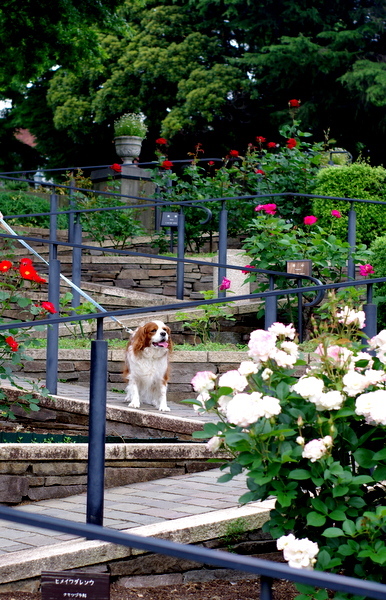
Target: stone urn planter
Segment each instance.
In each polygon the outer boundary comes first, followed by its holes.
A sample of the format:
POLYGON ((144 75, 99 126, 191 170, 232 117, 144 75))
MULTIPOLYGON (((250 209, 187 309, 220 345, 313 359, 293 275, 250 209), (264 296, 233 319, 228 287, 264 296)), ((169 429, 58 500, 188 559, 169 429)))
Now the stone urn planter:
POLYGON ((141 150, 143 140, 144 139, 138 136, 128 135, 117 136, 114 140, 115 144, 115 149, 118 156, 123 159, 123 164, 128 164, 133 165, 133 160, 139 157, 141 150))

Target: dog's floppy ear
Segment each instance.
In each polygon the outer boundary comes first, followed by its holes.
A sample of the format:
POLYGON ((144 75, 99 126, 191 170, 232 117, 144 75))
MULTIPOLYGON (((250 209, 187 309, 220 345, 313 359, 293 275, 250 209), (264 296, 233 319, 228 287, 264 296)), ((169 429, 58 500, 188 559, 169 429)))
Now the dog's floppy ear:
POLYGON ((171 331, 170 327, 166 325, 166 329, 168 336, 168 349, 169 353, 171 353, 173 349, 173 344, 171 336, 171 331))
POLYGON ((130 344, 132 348, 134 353, 142 351, 148 344, 148 336, 147 334, 144 326, 139 326, 141 327, 138 327, 131 339, 130 344))

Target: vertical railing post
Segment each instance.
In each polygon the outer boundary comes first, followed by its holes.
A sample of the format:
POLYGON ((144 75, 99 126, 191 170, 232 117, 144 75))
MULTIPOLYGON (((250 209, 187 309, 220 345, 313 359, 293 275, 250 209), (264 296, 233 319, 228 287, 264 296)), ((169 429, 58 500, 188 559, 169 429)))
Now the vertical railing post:
MULTIPOLYGON (((228 212, 226 206, 225 201, 223 201, 221 210, 219 216, 219 231, 218 254, 218 262, 221 264, 227 264, 227 234, 228 212)), ((218 267, 218 281, 217 286, 219 287, 224 277, 226 277, 226 267, 218 267)), ((219 290, 217 294, 219 298, 226 296, 226 290, 219 290)))
POLYGON ((89 407, 89 431, 88 454, 87 497, 87 503, 86 518, 88 523, 103 526, 104 492, 105 450, 106 422, 107 373, 108 344, 102 339, 98 339, 91 342, 90 398, 89 407))
MULTIPOLYGON (((80 247, 73 247, 72 252, 72 280, 75 285, 79 287, 81 286, 81 272, 82 250, 80 247)), ((76 221, 73 227, 73 236, 72 243, 76 244, 80 246, 82 243, 82 226, 80 222, 79 212, 76 217, 76 221)), ((80 305, 80 293, 74 289, 72 289, 72 298, 71 305, 74 309, 80 305)))
POLYGON ((355 280, 355 264, 353 255, 355 251, 356 245, 356 212, 353 206, 353 201, 350 204, 350 209, 348 215, 348 242, 350 246, 347 269, 348 280, 355 280))
POLYGON ((261 576, 260 579, 260 600, 272 600, 272 589, 273 579, 269 577, 265 576, 261 576))
MULTIPOLYGON (((58 367, 58 350, 59 328, 59 324, 53 324, 47 328, 46 370, 46 386, 50 393, 56 395, 57 391, 58 367)), ((57 258, 57 244, 51 242, 49 252, 49 271, 48 294, 48 300, 54 305, 56 310, 59 310, 60 290, 60 262, 57 258)), ((57 221, 58 199, 57 195, 53 193, 50 198, 50 240, 57 241, 57 221)), ((50 315, 53 319, 56 315, 50 315)))
MULTIPOLYGON (((277 321, 277 295, 267 296, 265 299, 265 329, 267 330, 271 325, 277 321)), ((274 284, 275 280, 273 275, 269 275, 269 290, 274 290, 274 284)))
MULTIPOLYGON (((68 242, 72 244, 74 237, 74 225, 75 221, 73 212, 72 212, 68 214, 68 242)), ((70 181, 69 198, 69 208, 70 210, 74 208, 75 207, 75 203, 73 198, 74 196, 75 179, 72 176, 70 181)))
MULTIPOLYGON (((303 341, 303 295, 304 294, 301 293, 297 294, 298 298, 298 327, 297 325, 299 340, 301 344, 303 341)), ((301 279, 297 279, 297 287, 302 287, 302 281, 301 279)))
POLYGON ((373 284, 367 284, 367 303, 363 307, 365 314, 365 325, 363 331, 367 337, 371 339, 373 337, 377 334, 377 305, 372 302, 373 298, 373 284))
POLYGON ((177 255, 178 259, 182 259, 177 262, 177 270, 176 293, 176 298, 183 300, 184 298, 184 268, 185 246, 185 217, 182 206, 178 216, 177 243, 177 255))

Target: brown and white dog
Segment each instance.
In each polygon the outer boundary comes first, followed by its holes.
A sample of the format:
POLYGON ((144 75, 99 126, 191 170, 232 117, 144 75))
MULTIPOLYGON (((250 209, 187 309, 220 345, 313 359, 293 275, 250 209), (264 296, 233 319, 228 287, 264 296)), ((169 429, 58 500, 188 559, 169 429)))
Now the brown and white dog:
POLYGON ((170 328, 161 321, 155 320, 139 327, 135 330, 127 346, 126 351, 124 376, 128 379, 125 401, 129 403, 129 407, 139 408, 142 402, 154 405, 161 411, 170 411, 166 398, 169 375, 169 361, 172 350, 172 345, 170 328))

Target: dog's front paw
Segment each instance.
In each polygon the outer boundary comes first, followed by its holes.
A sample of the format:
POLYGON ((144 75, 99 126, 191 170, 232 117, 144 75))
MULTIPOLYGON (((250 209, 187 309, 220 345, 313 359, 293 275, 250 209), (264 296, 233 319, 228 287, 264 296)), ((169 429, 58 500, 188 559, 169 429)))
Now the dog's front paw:
POLYGON ((128 403, 128 407, 133 408, 140 408, 140 404, 139 401, 133 400, 130 402, 129 401, 129 399, 125 401, 130 403, 129 404, 128 403))
POLYGON ((169 412, 171 408, 166 405, 162 405, 159 407, 159 411, 164 412, 169 412))

